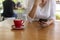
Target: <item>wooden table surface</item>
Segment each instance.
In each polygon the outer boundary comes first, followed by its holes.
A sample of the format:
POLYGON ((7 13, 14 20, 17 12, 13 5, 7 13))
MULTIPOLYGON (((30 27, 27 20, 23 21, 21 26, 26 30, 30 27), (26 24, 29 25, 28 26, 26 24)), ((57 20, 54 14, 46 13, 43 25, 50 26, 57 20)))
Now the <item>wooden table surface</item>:
POLYGON ((54 26, 53 24, 48 27, 44 28, 41 28, 39 24, 36 22, 30 23, 26 22, 25 25, 25 29, 23 30, 11 30, 11 28, 5 27, 0 27, 0 40, 60 40, 60 21, 56 21, 54 26))

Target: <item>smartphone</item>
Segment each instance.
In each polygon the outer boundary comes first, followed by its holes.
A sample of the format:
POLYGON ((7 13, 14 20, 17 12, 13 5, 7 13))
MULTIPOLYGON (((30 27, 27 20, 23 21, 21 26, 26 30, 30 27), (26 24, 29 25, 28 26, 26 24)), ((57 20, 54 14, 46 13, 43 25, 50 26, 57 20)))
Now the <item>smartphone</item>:
POLYGON ((41 21, 47 22, 49 20, 45 19, 39 19, 39 22, 43 22, 41 21))

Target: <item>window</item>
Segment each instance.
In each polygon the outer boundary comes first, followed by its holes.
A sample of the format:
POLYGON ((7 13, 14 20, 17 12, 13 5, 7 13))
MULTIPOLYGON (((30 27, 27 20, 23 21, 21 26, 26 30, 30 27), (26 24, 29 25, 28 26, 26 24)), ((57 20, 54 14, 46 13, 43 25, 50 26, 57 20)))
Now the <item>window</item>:
MULTIPOLYGON (((3 7, 2 2, 5 0, 0 0, 0 13, 4 12, 3 11, 3 7)), ((24 1, 25 0, 13 0, 16 4, 18 1, 21 2, 22 5, 24 1)), ((19 14, 19 12, 22 12, 22 10, 17 10, 19 14)))
POLYGON ((59 19, 60 21, 60 0, 56 0, 56 19, 59 19))

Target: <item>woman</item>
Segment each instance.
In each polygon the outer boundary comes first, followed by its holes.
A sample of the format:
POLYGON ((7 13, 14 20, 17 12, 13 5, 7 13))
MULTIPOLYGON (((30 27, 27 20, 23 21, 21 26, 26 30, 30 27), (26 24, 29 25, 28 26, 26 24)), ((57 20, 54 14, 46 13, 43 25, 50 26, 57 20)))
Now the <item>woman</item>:
POLYGON ((54 15, 55 11, 55 7, 56 3, 55 0, 39 0, 41 1, 35 0, 34 3, 32 10, 29 12, 28 17, 30 21, 31 22, 37 19, 38 21, 39 19, 39 22, 43 27, 48 26, 53 23, 54 23, 55 17, 54 15))

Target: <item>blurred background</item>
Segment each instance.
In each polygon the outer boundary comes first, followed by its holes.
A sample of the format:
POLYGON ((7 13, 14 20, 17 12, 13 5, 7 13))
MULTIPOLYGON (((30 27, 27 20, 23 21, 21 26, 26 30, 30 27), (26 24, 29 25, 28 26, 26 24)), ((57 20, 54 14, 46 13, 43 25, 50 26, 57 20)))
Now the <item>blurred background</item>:
MULTIPOLYGON (((20 2, 20 3, 22 7, 17 9, 18 10, 14 10, 18 15, 18 19, 20 19, 22 17, 24 19, 26 15, 27 11, 25 11, 29 4, 29 1, 28 3, 29 0, 13 0, 15 3, 20 2)), ((56 0, 56 11, 55 15, 57 20, 60 20, 60 0, 56 0)), ((0 20, 1 18, 1 14, 3 11, 3 7, 2 2, 5 0, 0 0, 0 20)))

